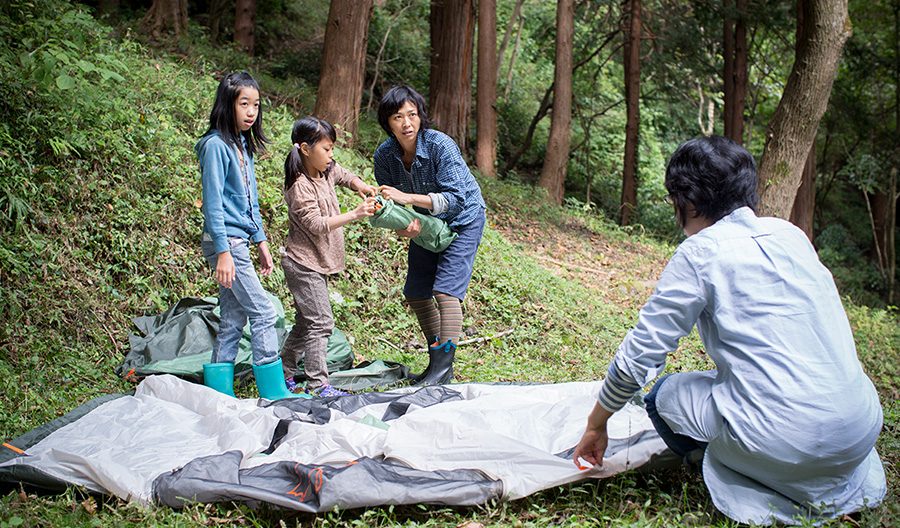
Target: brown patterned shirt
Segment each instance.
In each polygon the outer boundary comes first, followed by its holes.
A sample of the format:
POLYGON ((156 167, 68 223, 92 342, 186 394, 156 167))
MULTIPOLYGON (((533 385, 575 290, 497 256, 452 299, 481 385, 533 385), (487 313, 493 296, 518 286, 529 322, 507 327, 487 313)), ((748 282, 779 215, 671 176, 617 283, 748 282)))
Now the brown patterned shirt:
POLYGON ((288 207, 289 225, 289 232, 285 247, 287 256, 302 266, 324 274, 332 274, 342 271, 345 267, 345 257, 344 240, 342 228, 329 230, 327 219, 341 213, 335 189, 336 184, 350 188, 351 182, 359 176, 340 166, 336 161, 321 177, 313 178, 304 173, 299 176, 291 187, 285 193, 285 200, 288 207))

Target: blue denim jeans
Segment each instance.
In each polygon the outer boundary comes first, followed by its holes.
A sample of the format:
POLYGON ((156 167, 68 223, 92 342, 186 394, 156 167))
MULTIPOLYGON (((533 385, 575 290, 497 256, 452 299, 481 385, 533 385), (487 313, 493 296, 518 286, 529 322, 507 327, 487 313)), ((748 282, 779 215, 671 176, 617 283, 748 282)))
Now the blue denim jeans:
MULTIPOLYGON (((219 285, 220 325, 216 343, 211 358, 211 363, 228 362, 233 363, 236 358, 243 329, 249 317, 251 333, 250 341, 254 365, 265 365, 278 359, 278 340, 275 328, 277 313, 261 284, 249 252, 249 240, 233 237, 229 237, 230 251, 235 265, 235 278, 230 289, 219 285)), ((218 256, 211 240, 203 240, 201 246, 204 255, 214 270, 216 269, 218 256)))
POLYGON ((680 457, 685 457, 698 449, 702 450, 706 448, 707 443, 698 441, 688 436, 682 435, 675 433, 664 419, 659 415, 656 405, 656 398, 659 389, 671 374, 668 374, 658 379, 649 393, 644 396, 644 401, 647 412, 657 432, 669 448, 680 457))

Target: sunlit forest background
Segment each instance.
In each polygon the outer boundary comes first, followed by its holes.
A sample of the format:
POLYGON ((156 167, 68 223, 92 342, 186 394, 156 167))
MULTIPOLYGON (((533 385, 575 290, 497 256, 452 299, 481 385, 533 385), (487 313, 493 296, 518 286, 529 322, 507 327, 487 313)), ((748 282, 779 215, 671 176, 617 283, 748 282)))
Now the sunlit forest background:
MULTIPOLYGON (((746 63, 738 136, 758 160, 763 154, 767 128, 781 99, 794 62, 798 32, 798 2, 782 0, 726 1, 641 0, 639 64, 639 126, 637 134, 634 205, 626 205, 622 190, 627 126, 625 53, 631 2, 581 0, 573 3, 571 110, 568 153, 548 152, 557 40, 557 3, 534 0, 497 0, 496 19, 496 177, 537 185, 548 154, 565 156, 564 200, 622 223, 624 208, 630 212, 625 222, 672 241, 681 236, 661 198, 665 194, 662 181, 667 156, 681 141, 708 133, 726 134, 727 70, 737 28, 744 37, 736 41, 746 63)), ((845 295, 872 306, 893 305, 894 266, 896 201, 897 136, 900 59, 898 52, 898 1, 849 2, 852 35, 845 44, 825 114, 816 132, 808 232, 824 263, 832 269, 845 295)), ((104 0, 84 3, 85 10, 113 28, 116 35, 186 58, 202 52, 215 60, 215 69, 249 69, 261 79, 264 91, 280 94, 271 104, 287 104, 297 116, 314 112, 323 70, 338 68, 341 56, 323 63, 331 2, 323 0, 165 1, 104 0), (181 18, 166 15, 176 7, 185 11, 181 18)), ((436 100, 449 87, 435 86, 432 3, 424 0, 345 2, 350 10, 372 10, 361 45, 365 46, 358 129, 351 137, 356 149, 368 156, 385 137, 373 117, 380 96, 393 84, 407 83, 436 100)), ((477 153, 476 92, 475 2, 447 2, 443 10, 469 9, 469 28, 453 28, 470 36, 462 71, 470 90, 446 94, 465 111, 457 137, 473 165, 477 153)), ((34 73, 52 84, 62 72, 87 82, 94 73, 78 68, 78 51, 64 43, 39 49, 28 60, 44 62, 34 73)), ((336 31, 345 40, 358 30, 344 26, 336 31)), ((188 107, 209 105, 208 98, 185 103, 188 107)), ((129 75, 121 67, 105 66, 118 75, 129 75)), ((81 149, 70 137, 59 139, 81 149)))

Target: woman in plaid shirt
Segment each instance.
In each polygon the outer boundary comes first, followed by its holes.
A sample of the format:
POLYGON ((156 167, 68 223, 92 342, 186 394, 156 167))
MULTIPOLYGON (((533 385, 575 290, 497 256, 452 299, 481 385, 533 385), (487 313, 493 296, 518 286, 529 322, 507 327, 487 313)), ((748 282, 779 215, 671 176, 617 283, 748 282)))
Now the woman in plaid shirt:
MULTIPOLYGON (((412 205, 415 210, 444 220, 459 237, 443 252, 433 253, 415 244, 409 244, 407 277, 404 289, 405 300, 416 315, 429 347, 429 365, 421 375, 410 376, 418 384, 445 384, 453 379, 452 365, 456 348, 454 341, 459 339, 462 329, 462 303, 472 276, 475 257, 484 231, 486 206, 478 184, 465 162, 458 147, 450 137, 430 128, 425 99, 410 86, 395 86, 383 96, 378 111, 379 122, 390 137, 376 149, 374 157, 375 176, 382 196, 401 205, 412 205)), ((399 236, 413 238, 421 231, 419 220, 414 220, 406 229, 397 231, 399 236)))

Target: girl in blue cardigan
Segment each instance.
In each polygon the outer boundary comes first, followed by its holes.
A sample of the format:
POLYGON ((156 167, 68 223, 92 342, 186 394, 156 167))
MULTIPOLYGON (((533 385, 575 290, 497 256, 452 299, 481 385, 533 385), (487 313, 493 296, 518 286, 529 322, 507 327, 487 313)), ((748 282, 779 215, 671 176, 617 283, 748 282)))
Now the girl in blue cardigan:
POLYGON ((262 114, 258 83, 246 72, 228 74, 220 83, 210 117, 209 128, 194 148, 200 161, 204 220, 201 247, 214 272, 219 285, 220 327, 211 362, 204 365, 204 384, 233 397, 234 364, 244 326, 250 321, 254 373, 261 398, 272 400, 294 396, 286 387, 278 354, 278 341, 275 326, 277 314, 259 280, 248 250, 251 242, 257 245, 262 276, 270 275, 274 267, 260 214, 253 160, 257 150, 263 151, 268 140, 261 131, 262 114))

